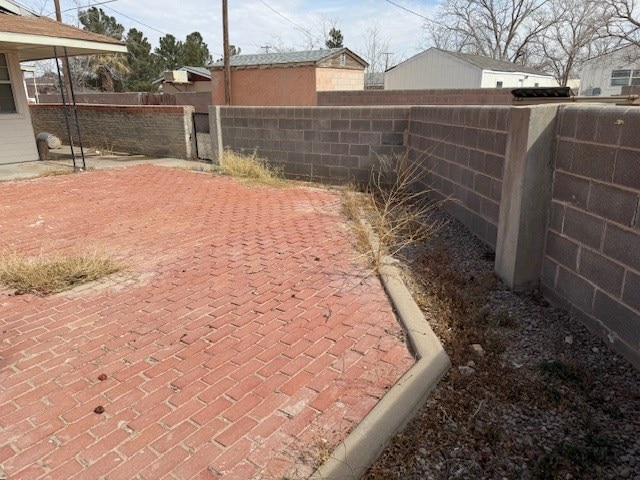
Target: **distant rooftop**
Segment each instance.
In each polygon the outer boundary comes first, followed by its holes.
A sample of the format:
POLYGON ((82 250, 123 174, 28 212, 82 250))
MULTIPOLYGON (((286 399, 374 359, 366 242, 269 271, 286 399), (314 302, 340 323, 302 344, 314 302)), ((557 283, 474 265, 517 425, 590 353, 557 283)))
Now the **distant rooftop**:
POLYGON ((422 55, 432 50, 441 52, 448 55, 458 58, 458 59, 471 64, 484 70, 507 72, 525 73, 537 75, 543 75, 547 76, 548 74, 527 66, 483 56, 459 52, 449 51, 433 47, 412 57, 399 65, 407 62, 414 58, 422 55))
MULTIPOLYGON (((230 58, 230 65, 233 67, 243 67, 267 65, 301 64, 312 63, 316 63, 325 59, 344 52, 349 54, 366 66, 366 62, 346 48, 329 49, 304 51, 275 53, 236 55, 230 58)), ((212 68, 223 68, 223 61, 220 60, 209 66, 212 68)))

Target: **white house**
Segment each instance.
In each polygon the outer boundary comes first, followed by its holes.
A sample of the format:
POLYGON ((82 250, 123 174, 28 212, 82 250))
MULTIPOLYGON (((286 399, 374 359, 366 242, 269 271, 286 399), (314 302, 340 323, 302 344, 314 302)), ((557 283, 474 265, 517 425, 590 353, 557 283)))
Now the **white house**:
POLYGON ((451 52, 436 48, 431 48, 416 55, 388 70, 385 74, 385 90, 441 89, 511 88, 526 87, 553 87, 559 85, 554 77, 528 67, 486 57, 456 52, 451 52))
POLYGON ((627 46, 608 54, 595 57, 586 62, 583 66, 581 74, 580 94, 587 96, 605 96, 620 95, 623 86, 640 86, 640 48, 633 46, 627 46))
POLYGON ((41 60, 64 55, 64 51, 70 56, 112 52, 126 52, 126 46, 113 38, 95 34, 36 15, 10 0, 0 0, 0 164, 34 160, 38 159, 35 139, 20 65, 21 61, 41 60))

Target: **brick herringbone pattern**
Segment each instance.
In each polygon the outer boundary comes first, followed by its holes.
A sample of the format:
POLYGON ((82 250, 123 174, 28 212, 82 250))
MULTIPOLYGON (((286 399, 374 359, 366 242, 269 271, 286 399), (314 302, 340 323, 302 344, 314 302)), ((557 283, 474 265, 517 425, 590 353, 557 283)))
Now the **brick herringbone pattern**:
POLYGON ((110 280, 47 298, 0 292, 0 464, 10 479, 101 479, 276 478, 286 475, 308 475, 317 443, 337 444, 412 363, 389 304, 377 279, 359 264, 340 211, 339 195, 317 189, 272 189, 244 186, 232 179, 150 166, 137 167, 0 184, 0 247, 24 253, 101 248, 126 264, 126 272, 110 280), (93 413, 101 405, 105 413, 93 413))

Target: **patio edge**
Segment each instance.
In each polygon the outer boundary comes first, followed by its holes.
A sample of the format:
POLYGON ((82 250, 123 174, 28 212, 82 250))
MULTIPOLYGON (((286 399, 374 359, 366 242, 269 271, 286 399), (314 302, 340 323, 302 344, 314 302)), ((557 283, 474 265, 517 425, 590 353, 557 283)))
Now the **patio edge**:
POLYGON ((345 439, 333 451, 331 457, 310 476, 310 480, 358 480, 377 459, 388 443, 392 436, 404 428, 409 421, 425 403, 430 393, 451 366, 450 359, 405 285, 398 269, 392 265, 392 260, 387 260, 380 269, 380 277, 386 291, 406 332, 410 344, 417 357, 417 361, 383 397, 369 413, 345 439))

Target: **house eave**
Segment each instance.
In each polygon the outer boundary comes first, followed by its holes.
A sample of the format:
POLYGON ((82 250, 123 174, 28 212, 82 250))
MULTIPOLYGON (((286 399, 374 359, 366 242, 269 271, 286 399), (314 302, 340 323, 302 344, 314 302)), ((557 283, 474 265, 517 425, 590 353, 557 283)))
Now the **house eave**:
POLYGON ((29 61, 42 60, 64 55, 65 47, 69 56, 88 55, 107 53, 127 53, 126 45, 118 43, 110 43, 51 36, 38 35, 7 32, 0 32, 0 50, 16 51, 20 61, 29 61))

